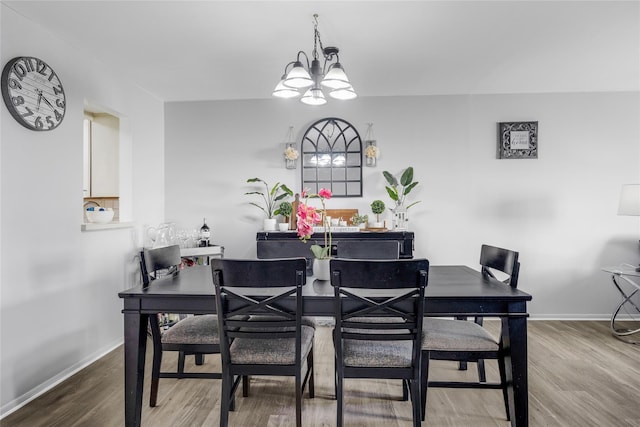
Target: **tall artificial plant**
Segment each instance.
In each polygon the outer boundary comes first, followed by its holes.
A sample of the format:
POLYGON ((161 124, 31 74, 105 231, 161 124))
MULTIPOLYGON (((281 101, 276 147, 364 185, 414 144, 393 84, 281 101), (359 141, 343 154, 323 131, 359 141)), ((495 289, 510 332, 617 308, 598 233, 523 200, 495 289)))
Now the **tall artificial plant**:
POLYGON ((253 202, 249 202, 264 212, 267 216, 267 218, 273 218, 276 213, 276 210, 280 201, 288 197, 293 196, 293 192, 285 184, 277 183, 272 187, 270 188, 266 181, 259 178, 252 178, 247 180, 247 183, 261 183, 265 186, 265 191, 256 191, 246 192, 245 195, 258 195, 262 197, 263 201, 263 205, 253 202))
MULTIPOLYGON (((391 199, 396 203, 396 207, 405 205, 405 197, 417 186, 419 182, 413 180, 413 167, 407 167, 402 173, 399 182, 396 177, 387 171, 383 171, 384 176, 389 185, 385 186, 387 192, 391 199)), ((416 201, 404 207, 408 209, 421 201, 416 201)))

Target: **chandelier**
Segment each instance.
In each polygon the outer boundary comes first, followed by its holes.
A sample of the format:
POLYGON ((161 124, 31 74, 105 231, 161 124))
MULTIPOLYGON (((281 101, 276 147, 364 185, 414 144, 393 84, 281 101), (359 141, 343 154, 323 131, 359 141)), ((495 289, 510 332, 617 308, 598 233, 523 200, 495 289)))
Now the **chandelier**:
POLYGON ((304 51, 299 51, 296 60, 286 64, 283 76, 273 91, 273 96, 283 98, 292 98, 300 96, 302 91, 307 88, 300 100, 304 103, 310 105, 322 105, 327 102, 322 88, 324 87, 332 98, 343 100, 355 99, 357 96, 339 60, 339 49, 335 47, 324 47, 318 29, 318 15, 314 13, 314 48, 312 54, 313 58, 309 66, 309 58, 304 51), (324 58, 324 63, 321 67, 319 51, 324 58), (301 62, 303 56, 306 63, 301 62))

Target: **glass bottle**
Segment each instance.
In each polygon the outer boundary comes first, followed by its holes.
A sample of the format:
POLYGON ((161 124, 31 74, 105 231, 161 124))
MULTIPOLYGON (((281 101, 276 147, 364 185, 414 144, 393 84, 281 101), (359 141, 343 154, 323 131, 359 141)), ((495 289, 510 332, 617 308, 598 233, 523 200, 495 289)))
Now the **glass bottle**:
POLYGON ((208 247, 209 245, 210 233, 210 229, 208 225, 206 223, 206 218, 203 218, 203 224, 200 230, 199 236, 200 240, 200 246, 203 247, 208 247))

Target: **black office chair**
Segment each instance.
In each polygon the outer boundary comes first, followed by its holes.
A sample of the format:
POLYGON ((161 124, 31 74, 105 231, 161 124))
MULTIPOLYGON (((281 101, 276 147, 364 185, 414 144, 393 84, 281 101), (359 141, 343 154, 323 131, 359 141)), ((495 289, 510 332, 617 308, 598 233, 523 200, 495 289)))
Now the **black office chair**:
MULTIPOLYGON (((423 328, 422 357, 422 379, 421 383, 422 403, 422 419, 425 420, 427 391, 428 387, 468 388, 502 389, 508 421, 514 419, 513 383, 511 377, 511 361, 506 317, 501 319, 502 325, 499 339, 494 338, 482 325, 482 316, 476 316, 474 321, 458 319, 425 318, 423 328), (475 382, 445 381, 428 381, 429 360, 450 360, 462 363, 477 362, 479 381, 475 382), (484 359, 497 359, 500 375, 500 383, 487 383, 484 367, 484 359)), ((513 288, 517 287, 520 264, 518 260, 519 252, 482 244, 480 261, 483 276, 495 279, 494 271, 500 271, 509 276, 502 282, 513 288)))
POLYGON ((313 363, 313 350, 314 328, 302 323, 302 288, 306 281, 306 263, 304 258, 252 260, 217 259, 210 261, 215 289, 220 335, 220 345, 223 370, 220 417, 220 426, 227 427, 230 407, 241 376, 265 375, 272 376, 295 376, 296 414, 296 427, 302 427, 302 395, 307 383, 309 384, 309 397, 314 398, 313 363), (260 288, 260 296, 255 296, 255 292, 246 288, 260 288))
MULTIPOLYGON (((196 355, 196 364, 200 365, 204 363, 204 354, 213 354, 220 353, 218 326, 218 320, 216 315, 208 315, 190 316, 182 319, 165 331, 161 332, 158 316, 153 314, 148 317, 153 340, 153 355, 152 376, 150 394, 150 407, 156 406, 159 383, 159 378, 209 378, 218 379, 222 378, 221 373, 199 372, 184 372, 185 355, 196 355), (163 351, 179 351, 177 371, 161 371, 163 351)), ((141 253, 140 261, 143 285, 147 285, 150 281, 167 274, 179 274, 179 267, 181 263, 180 250, 178 245, 152 249, 144 249, 141 253)))
POLYGON ((409 386, 413 410, 413 423, 415 427, 420 425, 420 366, 422 327, 424 310, 424 293, 427 285, 429 264, 426 259, 399 260, 363 260, 331 259, 331 283, 334 288, 336 326, 333 333, 336 356, 337 426, 343 427, 343 382, 345 378, 375 378, 400 379, 409 386), (377 297, 366 296, 370 291, 377 292, 377 297), (384 289, 391 290, 385 295, 384 289))

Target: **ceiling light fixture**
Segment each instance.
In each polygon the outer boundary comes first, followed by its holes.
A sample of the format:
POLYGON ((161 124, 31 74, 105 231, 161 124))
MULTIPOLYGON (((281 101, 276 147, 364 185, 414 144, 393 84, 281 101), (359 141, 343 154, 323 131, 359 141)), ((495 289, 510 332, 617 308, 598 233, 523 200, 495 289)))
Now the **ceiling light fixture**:
POLYGON ((286 64, 283 76, 273 91, 273 96, 283 98, 292 98, 300 96, 301 90, 307 89, 300 100, 304 103, 310 105, 324 105, 327 101, 323 93, 322 86, 329 91, 329 96, 342 100, 355 99, 357 95, 350 82, 339 60, 339 49, 335 47, 324 47, 318 29, 318 15, 314 13, 314 48, 312 54, 313 59, 310 66, 308 55, 303 51, 299 51, 296 60, 286 64), (324 58, 324 66, 320 64, 318 45, 324 58), (306 64, 301 60, 304 55, 306 64))

